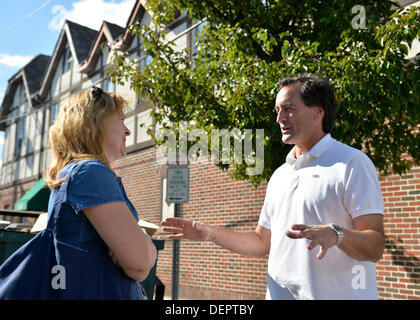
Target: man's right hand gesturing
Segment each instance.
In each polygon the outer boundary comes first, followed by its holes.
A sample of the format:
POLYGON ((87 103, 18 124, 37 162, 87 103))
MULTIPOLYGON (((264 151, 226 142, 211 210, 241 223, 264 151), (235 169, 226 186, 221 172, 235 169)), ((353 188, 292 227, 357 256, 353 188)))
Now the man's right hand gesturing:
POLYGON ((194 221, 186 220, 181 218, 177 218, 168 218, 164 221, 162 221, 163 231, 174 233, 168 236, 169 239, 186 239, 196 241, 212 241, 213 237, 214 229, 207 225, 194 221))

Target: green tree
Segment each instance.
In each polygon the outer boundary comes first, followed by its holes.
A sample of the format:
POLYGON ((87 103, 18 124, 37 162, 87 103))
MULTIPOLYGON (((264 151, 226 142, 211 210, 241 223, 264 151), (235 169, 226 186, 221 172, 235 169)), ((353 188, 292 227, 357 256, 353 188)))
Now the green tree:
MULTIPOLYGON (((122 53, 114 56, 111 77, 117 81, 128 81, 137 93, 151 100, 154 105, 153 117, 164 127, 176 130, 180 121, 194 121, 194 125, 210 133, 211 129, 264 129, 264 169, 261 175, 251 176, 245 173, 246 164, 231 164, 233 178, 249 180, 256 184, 268 179, 283 162, 291 147, 283 144, 274 109, 274 104, 280 78, 301 73, 315 73, 327 75, 334 83, 338 104, 336 126, 332 133, 335 138, 366 152, 380 171, 386 174, 390 169, 399 174, 406 172, 413 164, 420 164, 420 137, 418 133, 420 114, 420 76, 418 64, 405 58, 409 45, 420 34, 420 9, 414 7, 409 10, 393 10, 391 1, 358 1, 365 11, 365 25, 362 19, 362 11, 352 11, 355 1, 333 0, 328 1, 256 0, 148 0, 148 5, 153 14, 154 28, 133 26, 132 32, 143 38, 147 55, 154 61, 142 70, 122 53), (165 35, 166 27, 176 18, 177 8, 181 8, 195 21, 203 21, 195 45, 200 50, 179 50, 173 41, 168 41, 165 35)), ((226 169, 227 165, 219 163, 219 167, 226 169)))

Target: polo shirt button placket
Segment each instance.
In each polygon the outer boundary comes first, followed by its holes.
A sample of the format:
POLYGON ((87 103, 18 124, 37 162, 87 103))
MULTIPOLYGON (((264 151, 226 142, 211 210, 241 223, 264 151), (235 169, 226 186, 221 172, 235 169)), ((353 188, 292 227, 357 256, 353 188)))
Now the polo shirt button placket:
POLYGON ((299 163, 300 162, 296 161, 293 170, 293 177, 292 184, 291 188, 293 192, 298 187, 299 183, 299 163))

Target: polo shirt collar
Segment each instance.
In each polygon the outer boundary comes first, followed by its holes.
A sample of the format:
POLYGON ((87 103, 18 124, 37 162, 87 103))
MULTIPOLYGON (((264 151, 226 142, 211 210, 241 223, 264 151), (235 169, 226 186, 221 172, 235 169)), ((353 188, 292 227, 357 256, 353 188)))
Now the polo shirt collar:
POLYGON ((291 164, 289 165, 293 165, 295 163, 296 159, 294 156, 294 153, 295 147, 293 147, 286 157, 286 163, 291 164))
POLYGON ((317 158, 321 157, 327 150, 333 140, 333 139, 329 133, 328 133, 320 140, 314 145, 308 153, 309 154, 317 158))
MULTIPOLYGON (((329 133, 328 133, 313 146, 306 154, 317 158, 321 157, 327 150, 332 141, 334 140, 329 133)), ((294 152, 296 147, 293 147, 286 157, 286 163, 290 164, 294 164, 297 159, 294 156, 294 152)))

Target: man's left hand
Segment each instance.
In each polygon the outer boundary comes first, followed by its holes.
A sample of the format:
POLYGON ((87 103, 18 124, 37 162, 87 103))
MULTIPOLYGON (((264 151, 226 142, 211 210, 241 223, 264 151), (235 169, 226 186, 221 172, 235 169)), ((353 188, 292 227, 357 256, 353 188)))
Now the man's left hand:
POLYGON ((300 239, 304 238, 312 240, 307 247, 310 251, 311 250, 320 245, 320 249, 317 255, 317 259, 322 259, 326 254, 327 250, 332 247, 337 243, 337 234, 327 225, 312 225, 308 226, 300 224, 296 224, 291 227, 292 230, 300 231, 298 232, 286 231, 287 236, 292 239, 300 239))

